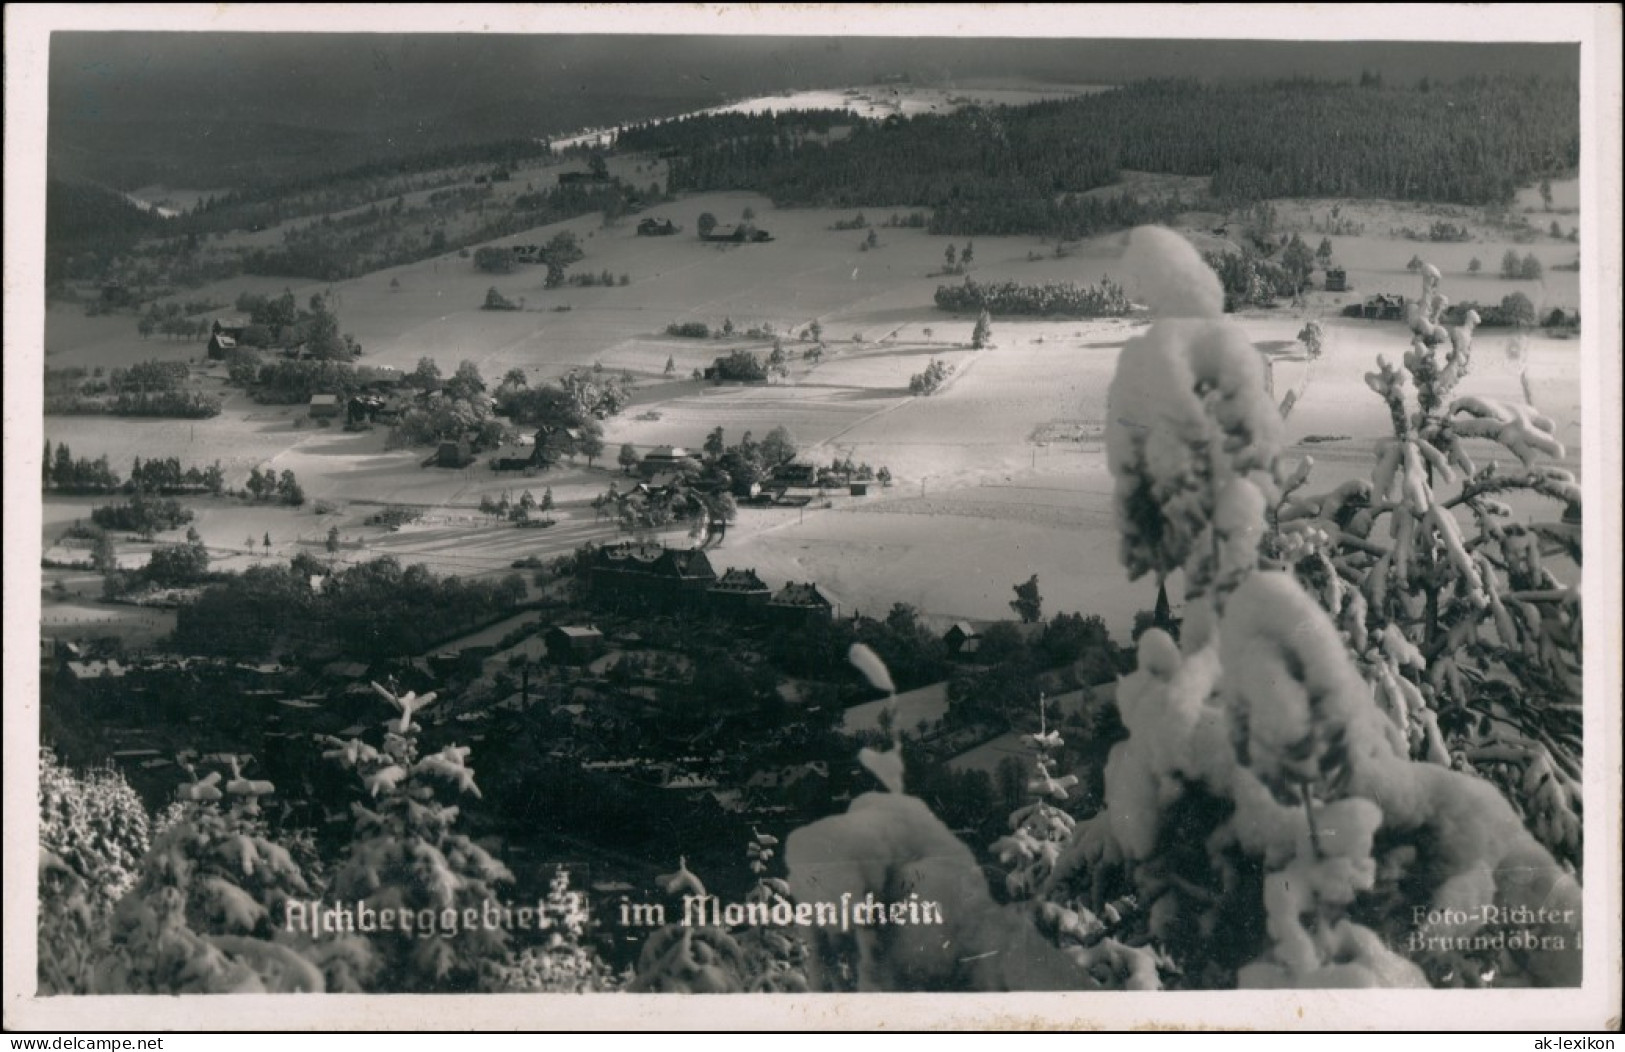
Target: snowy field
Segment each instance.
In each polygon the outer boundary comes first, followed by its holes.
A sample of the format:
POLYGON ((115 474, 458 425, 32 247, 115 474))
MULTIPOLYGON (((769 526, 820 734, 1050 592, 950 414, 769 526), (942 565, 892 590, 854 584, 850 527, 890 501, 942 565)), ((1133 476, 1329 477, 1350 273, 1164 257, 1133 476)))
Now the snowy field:
MULTIPOLYGON (((620 443, 697 445, 717 425, 733 440, 785 425, 811 461, 845 458, 891 468, 896 484, 861 498, 831 495, 800 512, 743 510, 713 562, 754 567, 769 584, 814 579, 848 612, 880 613, 902 600, 937 620, 1007 617, 1012 584, 1038 573, 1046 610, 1101 614, 1116 634, 1153 601, 1155 584, 1124 582, 1103 454, 1106 390, 1125 342, 1144 330, 1143 322, 996 319, 991 348, 970 350, 972 320, 936 310, 931 300, 939 283, 944 248, 968 240, 882 227, 876 250, 861 250, 862 233, 829 229, 851 211, 780 210, 752 194, 704 194, 655 210, 690 229, 705 210, 730 223, 749 207, 775 242, 719 248, 692 237, 637 238, 629 221, 607 228, 592 216, 506 238, 530 243, 572 229, 587 252, 575 269, 629 274, 628 287, 544 289, 539 268, 488 276, 454 254, 331 286, 341 325, 365 346, 363 362, 408 368, 429 355, 448 373, 467 358, 493 383, 511 367, 545 380, 578 365, 632 373, 640 383, 634 406, 605 425, 608 458, 527 479, 475 467, 457 472, 418 467, 424 451, 386 451, 383 431, 353 434, 300 421, 302 408, 258 406, 224 387, 219 366, 204 383, 226 395, 227 412, 204 422, 53 416, 45 433, 83 457, 107 453, 123 475, 131 454, 224 465, 229 485, 240 485, 252 467, 294 471, 312 501, 302 511, 199 500, 197 528, 222 567, 323 549, 329 527, 339 527, 342 561, 386 554, 468 576, 506 573, 515 558, 554 555, 617 536, 587 504, 620 476, 613 459, 620 443), (791 376, 768 386, 717 386, 689 380, 689 373, 740 347, 766 355, 771 339, 672 339, 663 333, 671 321, 703 321, 717 329, 729 318, 737 330, 770 325, 784 340, 791 376), (521 531, 478 514, 481 496, 553 488, 558 526, 521 531), (381 501, 424 507, 424 519, 397 532, 363 525, 381 501), (907 381, 934 357, 956 369, 947 386, 930 398, 910 398, 907 381), (826 352, 818 365, 802 359, 804 329, 818 320, 826 352), (527 307, 511 314, 478 310, 491 285, 527 307), (245 541, 269 532, 273 548, 246 554, 245 541), (315 514, 316 500, 334 504, 334 514, 315 514)), ((1275 353, 1276 396, 1299 392, 1286 428, 1290 458, 1314 456, 1316 489, 1370 472, 1372 443, 1388 431, 1384 406, 1363 382, 1381 354, 1397 360, 1409 341, 1402 325, 1340 319, 1341 306, 1378 290, 1416 295, 1418 279, 1404 268, 1413 253, 1439 265, 1450 297, 1492 300, 1521 289, 1542 308, 1574 305, 1575 275, 1552 269, 1579 251, 1565 240, 1430 245, 1389 237, 1390 226, 1426 227, 1430 213, 1380 203, 1342 206, 1366 226, 1363 236, 1331 238, 1357 289, 1343 296, 1315 294, 1302 309, 1251 312, 1238 318, 1251 339, 1275 353), (1492 272, 1510 247, 1533 252, 1548 266, 1544 283, 1466 277, 1466 260, 1476 254, 1492 272), (1294 338, 1309 317, 1326 325, 1325 356, 1306 363, 1294 338)), ((1523 402, 1525 381, 1539 408, 1557 421, 1566 467, 1579 472, 1579 341, 1531 335, 1519 349, 1506 331, 1483 330, 1463 392, 1523 402)), ((1122 234, 1084 241, 1059 260, 1034 238, 974 238, 977 281, 1088 282, 1122 274, 1122 234)), ((153 357, 201 357, 202 344, 138 339, 132 317, 88 318, 53 308, 45 337, 51 365, 115 366, 153 357)), ((51 500, 42 539, 47 545, 87 502, 51 500)), ((1331 202, 1280 202, 1283 222, 1327 216, 1331 202)), ((243 279, 214 288, 215 299, 280 289, 280 283, 243 279)), ((1567 187, 1556 187, 1553 217, 1568 224, 1567 187)), ((301 300, 329 285, 295 286, 301 300)))

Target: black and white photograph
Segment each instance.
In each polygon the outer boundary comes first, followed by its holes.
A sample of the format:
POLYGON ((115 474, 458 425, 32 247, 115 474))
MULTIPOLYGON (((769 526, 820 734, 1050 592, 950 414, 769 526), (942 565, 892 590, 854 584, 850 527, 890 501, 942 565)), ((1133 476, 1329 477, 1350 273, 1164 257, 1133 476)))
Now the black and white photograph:
POLYGON ((622 6, 147 5, 140 10, 74 4, 7 8, 6 279, 5 1024, 8 1029, 604 1026, 1007 1027, 1012 1025, 1617 1028, 1620 991, 1620 10, 1616 5, 622 6))

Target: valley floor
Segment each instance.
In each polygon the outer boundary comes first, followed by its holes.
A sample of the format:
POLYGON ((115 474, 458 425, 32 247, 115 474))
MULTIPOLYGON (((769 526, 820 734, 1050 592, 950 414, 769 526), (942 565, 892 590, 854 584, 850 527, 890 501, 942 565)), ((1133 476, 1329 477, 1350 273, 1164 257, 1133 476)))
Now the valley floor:
MULTIPOLYGON (((543 289, 539 269, 494 277, 451 255, 331 287, 340 321, 365 347, 364 363, 411 368, 421 356, 436 357, 446 374, 467 358, 492 382, 515 366, 545 380, 577 365, 631 372, 639 384, 635 405, 605 425, 609 459, 524 478, 476 466, 456 472, 419 467, 423 450, 388 451, 383 430, 358 433, 314 426, 301 407, 262 407, 226 387, 221 366, 209 369, 227 411, 208 421, 143 421, 105 417, 49 417, 45 436, 84 457, 107 453, 123 475, 130 455, 221 463, 233 487, 254 467, 294 471, 312 502, 300 511, 197 500, 197 527, 219 567, 233 568, 306 550, 321 557, 330 527, 341 533, 340 562, 388 554, 450 574, 502 574, 521 556, 549 557, 619 536, 588 504, 621 476, 613 457, 620 444, 697 446, 719 425, 731 441, 786 425, 810 462, 847 458, 889 468, 896 482, 865 497, 829 494, 800 511, 742 509, 713 563, 755 568, 770 585, 813 579, 847 612, 882 614, 895 602, 911 602, 934 620, 1007 617, 1012 585, 1038 573, 1046 610, 1099 613, 1116 634, 1153 601, 1155 584, 1123 579, 1103 447, 1107 389, 1119 355, 1144 322, 995 319, 993 347, 970 349, 971 320, 935 310, 930 299, 937 285, 964 279, 939 274, 947 238, 882 227, 879 248, 862 251, 860 234, 829 229, 848 213, 776 210, 750 194, 707 194, 660 209, 689 227, 700 210, 730 217, 750 206, 777 240, 765 245, 716 247, 686 236, 639 239, 628 223, 606 228, 593 216, 520 235, 531 242, 571 228, 587 249, 581 268, 631 274, 628 287, 543 289), (681 340, 663 335, 668 322, 728 320, 739 330, 771 324, 793 363, 788 380, 764 386, 715 386, 686 378, 734 348, 767 353, 771 339, 681 340), (481 496, 553 489, 557 527, 522 531, 479 514, 481 496), (955 368, 947 386, 928 399, 908 396, 908 379, 935 358, 955 368), (384 503, 421 506, 425 517, 398 532, 364 524, 384 503), (528 307, 508 314, 477 309, 490 285, 528 307), (802 359, 815 318, 827 351, 817 365, 802 359)), ((1381 354, 1397 359, 1409 341, 1402 325, 1339 318, 1341 306, 1380 289, 1415 294, 1406 260, 1435 248, 1389 237, 1373 211, 1362 236, 1332 239, 1354 270, 1356 293, 1315 295, 1304 309, 1246 313, 1234 319, 1273 357, 1276 398, 1298 391, 1287 426, 1291 458, 1314 456, 1313 490, 1370 472, 1372 442, 1388 430, 1384 406, 1363 382, 1381 354), (1326 325, 1325 355, 1307 363, 1294 337, 1309 316, 1326 325)), ((1557 422, 1567 467, 1579 471, 1580 341, 1483 330, 1464 392, 1521 403, 1527 393, 1557 422)), ((47 365, 113 366, 155 357, 199 358, 201 344, 137 339, 131 317, 87 318, 53 308, 46 331, 47 365)), ((1096 282, 1119 264, 1121 236, 1084 241, 1056 260, 1028 238, 976 238, 976 280, 1096 282)), ((1459 254, 1479 254, 1493 268, 1506 243, 1440 246, 1447 295, 1468 281, 1459 254)), ((45 598, 47 624, 70 624, 96 582, 63 572, 74 595, 45 598)), ((52 498, 44 509, 42 542, 47 548, 93 501, 52 498)), ((1529 284, 1477 277, 1467 296, 1488 299, 1529 284)), ((1570 244, 1535 245, 1550 265, 1575 253, 1570 244)), ((1538 305, 1564 301, 1564 278, 1553 277, 1538 305)), ((257 282, 223 283, 212 295, 225 301, 257 282)), ((294 289, 300 299, 327 286, 294 289)))

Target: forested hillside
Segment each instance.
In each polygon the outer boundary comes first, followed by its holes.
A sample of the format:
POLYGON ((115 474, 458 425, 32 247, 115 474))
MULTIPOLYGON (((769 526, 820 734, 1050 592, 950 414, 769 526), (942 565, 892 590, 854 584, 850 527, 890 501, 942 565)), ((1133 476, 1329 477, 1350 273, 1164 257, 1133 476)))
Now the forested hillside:
MULTIPOLYGON (((1110 92, 1017 108, 968 108, 952 114, 872 122, 855 121, 847 138, 807 134, 832 122, 824 112, 810 126, 784 116, 700 118, 627 132, 620 144, 672 154, 671 190, 749 189, 767 193, 782 205, 931 207, 941 211, 933 227, 944 233, 1090 232, 1104 225, 1128 225, 1149 218, 1143 214, 1104 215, 1106 204, 1070 196, 1111 185, 1123 169, 1211 177, 1211 196, 1230 206, 1277 196, 1352 196, 1483 205, 1509 201, 1516 187, 1575 166, 1579 158, 1578 88, 1572 80, 1479 77, 1452 83, 1390 87, 1370 75, 1358 83, 1283 81, 1264 84, 1209 85, 1187 80, 1144 81, 1110 92)), ((1139 213, 1119 201, 1116 210, 1139 213)))
POLYGON ((137 207, 121 195, 98 186, 77 182, 50 180, 47 185, 46 204, 46 268, 48 281, 59 280, 69 256, 80 253, 105 261, 126 250, 138 240, 163 229, 163 220, 154 213, 137 207))

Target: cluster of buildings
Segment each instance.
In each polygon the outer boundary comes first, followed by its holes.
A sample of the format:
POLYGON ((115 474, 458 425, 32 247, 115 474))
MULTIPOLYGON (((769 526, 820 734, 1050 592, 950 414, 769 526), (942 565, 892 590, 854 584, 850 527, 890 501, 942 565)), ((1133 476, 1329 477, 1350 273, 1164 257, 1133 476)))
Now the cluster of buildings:
MULTIPOLYGON (((703 549, 675 549, 656 544, 625 542, 592 549, 586 571, 592 596, 613 610, 701 614, 776 628, 803 629, 816 622, 831 622, 839 612, 837 605, 813 582, 789 582, 777 589, 770 588, 751 568, 728 567, 719 575, 703 549)), ((603 651, 603 636, 596 629, 561 627, 552 629, 546 636, 550 658, 571 663, 587 662, 603 651)), ((956 620, 942 636, 950 657, 974 663, 978 659, 984 623, 956 620)), ((1041 634, 1044 625, 1008 622, 1029 642, 1041 634)))
POLYGON ((812 582, 791 582, 774 591, 751 569, 728 568, 719 576, 703 549, 671 549, 661 545, 626 542, 593 549, 586 570, 593 596, 613 608, 702 613, 788 628, 802 628, 819 621, 830 622, 836 613, 836 604, 812 582))
MULTIPOLYGON (((110 713, 149 716, 196 696, 232 697, 249 704, 264 703, 263 713, 277 713, 275 706, 302 708, 292 703, 303 699, 331 703, 337 698, 368 701, 367 665, 360 662, 332 662, 318 670, 305 670, 275 662, 148 652, 122 657, 90 657, 77 643, 47 638, 41 640, 40 674, 53 680, 57 690, 110 713)), ((239 717, 250 710, 237 708, 239 717)))

